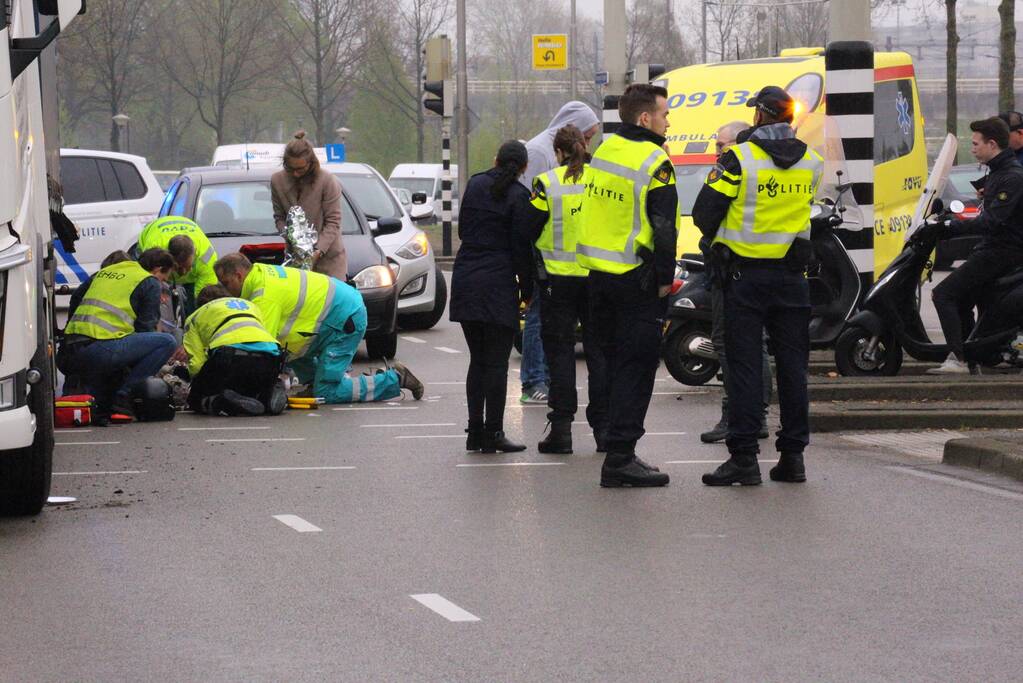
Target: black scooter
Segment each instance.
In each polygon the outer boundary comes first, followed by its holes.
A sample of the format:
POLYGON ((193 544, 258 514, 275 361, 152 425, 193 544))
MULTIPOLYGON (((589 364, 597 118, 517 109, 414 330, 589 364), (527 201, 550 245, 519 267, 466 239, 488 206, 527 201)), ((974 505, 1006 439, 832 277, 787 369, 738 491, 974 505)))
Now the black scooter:
MULTIPOLYGON (((859 313, 851 318, 838 340, 835 350, 836 364, 840 373, 845 376, 896 375, 902 364, 904 352, 917 360, 939 363, 949 355, 948 345, 931 342, 923 324, 920 313, 922 282, 929 277, 933 266, 932 256, 938 239, 935 231, 918 228, 906 243, 902 251, 884 271, 865 296, 859 313)), ((1023 323, 1019 315, 1004 315, 998 305, 1005 297, 1023 284, 1023 268, 997 280, 989 287, 987 296, 981 307, 984 312, 964 346, 965 359, 972 364, 992 367, 1003 363, 1023 367, 1019 352, 1011 346, 1023 323)), ((935 199, 932 217, 945 215, 940 199, 935 199)), ((949 209, 952 214, 963 211, 961 202, 953 201, 949 209)))

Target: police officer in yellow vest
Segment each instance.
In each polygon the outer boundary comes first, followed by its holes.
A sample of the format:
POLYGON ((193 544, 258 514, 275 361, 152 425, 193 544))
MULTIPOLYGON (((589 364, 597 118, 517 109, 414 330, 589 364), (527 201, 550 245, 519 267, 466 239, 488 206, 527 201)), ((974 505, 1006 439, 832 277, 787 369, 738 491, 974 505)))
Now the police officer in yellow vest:
POLYGON ((179 216, 164 216, 149 223, 140 234, 138 242, 140 251, 155 248, 167 249, 175 260, 175 267, 171 282, 183 286, 187 292, 186 313, 191 313, 195 307, 195 298, 205 287, 218 284, 213 268, 217 258, 215 249, 198 224, 187 218, 179 216))
POLYGON ((585 219, 579 227, 577 262, 589 271, 588 279, 591 319, 607 364, 608 424, 604 439, 607 452, 601 474, 601 486, 666 486, 669 477, 636 457, 635 447, 644 432, 644 423, 659 362, 661 323, 674 274, 677 233, 679 221, 674 169, 663 147, 668 126, 667 90, 650 84, 630 84, 618 102, 622 126, 602 143, 591 161, 582 208, 585 219))
POLYGON ((255 303, 231 296, 220 284, 205 287, 197 297, 198 308, 186 321, 184 347, 189 356, 188 365, 191 381, 187 405, 196 412, 214 415, 243 415, 280 414, 286 406, 286 396, 279 378, 283 365, 283 356, 277 340, 264 327, 261 314, 255 303))
POLYGON ((810 210, 822 173, 822 158, 796 137, 792 126, 795 102, 782 88, 767 85, 746 105, 756 108, 753 128, 743 133, 708 176, 694 206, 693 220, 706 237, 713 239, 712 254, 724 294, 725 345, 729 368, 726 378, 729 405, 727 446, 731 457, 713 472, 702 476, 706 486, 760 485, 761 475, 757 459, 762 406, 762 336, 765 326, 775 354, 781 423, 776 445, 781 460, 770 472, 772 481, 805 482, 803 452, 809 440, 807 381, 810 305, 805 269, 809 259, 810 210))
POLYGON ((79 288, 71 299, 58 365, 65 375, 82 377, 87 392, 95 396, 99 418, 118 415, 129 421, 133 416, 131 391, 134 386, 157 373, 175 351, 177 343, 172 335, 156 331, 160 318, 161 283, 169 277, 174 265, 169 253, 161 249, 152 249, 141 254, 139 261, 106 259, 107 265, 79 288))
POLYGON ((607 419, 606 366, 590 324, 587 281, 588 271, 577 263, 575 250, 579 227, 585 219, 581 208, 589 174, 587 146, 583 133, 573 125, 567 125, 556 132, 552 143, 559 166, 534 178, 531 201, 534 221, 530 236, 542 258, 538 280, 539 286, 542 343, 550 374, 548 401, 550 432, 537 446, 541 453, 572 454, 571 425, 577 409, 575 345, 577 324, 581 324, 588 374, 588 392, 587 419, 601 450, 607 419))
POLYGON ((353 287, 327 275, 287 267, 252 263, 241 253, 233 253, 219 260, 215 267, 218 278, 232 295, 255 303, 262 314, 264 325, 289 354, 289 363, 302 383, 312 384, 313 395, 331 403, 383 401, 398 396, 402 388, 408 388, 417 400, 423 396, 424 386, 402 363, 392 362, 392 367, 353 379, 347 372, 367 326, 366 308, 360 293, 353 287))

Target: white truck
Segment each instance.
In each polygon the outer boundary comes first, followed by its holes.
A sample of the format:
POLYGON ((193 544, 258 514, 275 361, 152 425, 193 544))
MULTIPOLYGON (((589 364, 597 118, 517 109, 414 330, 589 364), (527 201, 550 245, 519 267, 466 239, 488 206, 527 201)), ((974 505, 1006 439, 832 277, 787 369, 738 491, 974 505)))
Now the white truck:
POLYGON ((31 515, 39 512, 49 496, 53 452, 54 342, 54 265, 48 175, 59 181, 59 146, 55 38, 83 9, 83 0, 0 0, 4 11, 0 18, 0 119, 0 219, 0 514, 31 515))

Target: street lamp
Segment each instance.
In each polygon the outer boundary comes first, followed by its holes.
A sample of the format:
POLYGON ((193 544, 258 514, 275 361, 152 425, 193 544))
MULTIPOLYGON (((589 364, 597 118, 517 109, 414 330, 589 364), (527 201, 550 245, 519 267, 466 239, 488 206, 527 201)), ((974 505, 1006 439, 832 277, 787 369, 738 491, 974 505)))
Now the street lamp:
POLYGON ((125 136, 126 140, 126 149, 129 154, 131 150, 130 141, 130 116, 123 114, 117 114, 112 117, 112 119, 119 129, 125 136))
POLYGON ((347 137, 352 131, 349 128, 343 126, 336 129, 335 130, 341 143, 345 145, 347 137))

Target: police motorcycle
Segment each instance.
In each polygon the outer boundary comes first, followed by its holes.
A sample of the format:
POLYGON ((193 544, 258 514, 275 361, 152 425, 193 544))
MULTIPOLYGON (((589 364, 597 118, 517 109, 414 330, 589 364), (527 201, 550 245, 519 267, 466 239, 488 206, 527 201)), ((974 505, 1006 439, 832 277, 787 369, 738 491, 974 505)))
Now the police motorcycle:
MULTIPOLYGON (((848 184, 837 184, 835 199, 826 198, 811 207, 811 240, 812 252, 807 269, 807 274, 812 308, 809 329, 811 348, 828 348, 834 345, 849 319, 857 309, 862 289, 857 267, 835 232, 843 223, 844 206, 843 195, 852 187, 848 184)), ((674 379, 689 386, 700 386, 715 377, 720 367, 711 338, 712 322, 708 276, 703 255, 685 254, 677 263, 675 283, 669 298, 662 354, 667 369, 674 379)))
MULTIPOLYGON (((945 213, 941 199, 933 199, 931 218, 910 235, 902 251, 883 272, 864 297, 860 312, 853 316, 840 336, 835 348, 835 360, 839 372, 845 376, 896 375, 902 364, 905 353, 916 360, 939 363, 949 355, 947 344, 931 342, 920 316, 922 282, 931 276, 934 264, 931 258, 939 238, 935 226, 964 209, 962 202, 953 200, 945 213)), ((966 359, 970 364, 992 367, 1004 363, 1023 368, 1023 361, 1014 343, 1023 323, 1020 315, 1002 315, 998 305, 1005 297, 1023 285, 1023 267, 995 281, 987 290, 986 300, 981 303, 983 314, 964 344, 966 359)))

